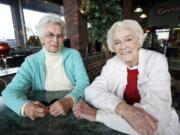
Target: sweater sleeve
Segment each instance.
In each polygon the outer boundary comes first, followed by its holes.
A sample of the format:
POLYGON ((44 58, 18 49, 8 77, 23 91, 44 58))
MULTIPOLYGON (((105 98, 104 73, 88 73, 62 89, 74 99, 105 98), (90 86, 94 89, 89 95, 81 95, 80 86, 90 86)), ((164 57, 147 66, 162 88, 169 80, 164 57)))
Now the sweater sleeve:
POLYGON ((89 84, 89 79, 85 68, 84 65, 82 58, 78 51, 71 52, 73 53, 73 58, 72 63, 73 61, 73 67, 71 67, 71 70, 73 70, 73 73, 69 76, 73 76, 72 77, 71 81, 72 79, 74 83, 74 87, 72 91, 73 92, 71 92, 65 96, 69 96, 73 98, 73 102, 75 103, 78 102, 79 98, 83 98, 84 94, 84 90, 89 84))
POLYGON ((110 128, 111 128, 117 131, 122 132, 129 135, 138 135, 138 134, 126 121, 114 112, 111 110, 106 109, 104 110, 99 110, 97 111, 96 120, 98 122, 100 122, 104 124, 110 128))
POLYGON ((172 100, 171 96, 170 75, 168 71, 168 66, 166 58, 163 56, 159 55, 155 58, 151 59, 148 59, 151 61, 149 61, 145 72, 147 77, 146 76, 146 81, 140 85, 139 86, 140 91, 141 99, 140 103, 136 103, 133 105, 141 107, 153 116, 157 118, 159 122, 159 126, 158 128, 163 130, 167 124, 170 116, 171 106, 172 100))
POLYGON ((113 65, 109 62, 107 62, 107 63, 103 68, 100 76, 96 78, 90 86, 86 88, 85 93, 85 97, 86 101, 87 101, 92 105, 97 108, 102 109, 109 109, 115 111, 116 106, 120 103, 122 99, 119 98, 116 94, 117 84, 118 82, 113 79, 115 79, 113 71, 113 65))
POLYGON ((26 97, 27 91, 30 87, 31 83, 31 74, 30 67, 27 60, 22 64, 22 65, 18 71, 13 79, 3 91, 2 93, 3 99, 4 104, 15 112, 19 115, 21 115, 21 109, 24 104, 28 102, 27 95, 26 97))

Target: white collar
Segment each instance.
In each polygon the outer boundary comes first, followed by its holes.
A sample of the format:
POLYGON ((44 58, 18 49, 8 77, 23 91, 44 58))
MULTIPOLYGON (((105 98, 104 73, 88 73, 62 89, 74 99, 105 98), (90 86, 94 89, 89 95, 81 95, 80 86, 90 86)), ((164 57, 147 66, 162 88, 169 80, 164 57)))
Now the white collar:
POLYGON ((45 48, 44 46, 43 49, 43 50, 46 56, 58 56, 60 53, 60 51, 54 53, 50 52, 48 52, 45 48))

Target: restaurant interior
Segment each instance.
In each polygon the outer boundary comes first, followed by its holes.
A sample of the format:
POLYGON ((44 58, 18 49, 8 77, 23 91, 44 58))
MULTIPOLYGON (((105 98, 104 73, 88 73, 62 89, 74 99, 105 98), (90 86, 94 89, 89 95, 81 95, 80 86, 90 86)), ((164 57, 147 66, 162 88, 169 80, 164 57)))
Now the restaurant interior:
MULTIPOLYGON (((43 15, 47 13, 52 12, 60 15, 66 22, 68 31, 64 46, 77 49, 81 54, 91 82, 100 74, 102 68, 108 59, 115 55, 108 50, 106 42, 106 33, 109 28, 115 21, 125 19, 134 19, 138 21, 144 29, 145 37, 145 41, 142 48, 144 48, 156 51, 164 54, 167 58, 169 67, 169 71, 171 75, 171 81, 173 105, 176 109, 180 116, 180 0, 115 0, 111 1, 107 0, 0 0, 0 6, 6 6, 10 15, 12 31, 11 32, 13 36, 9 37, 4 36, 0 36, 0 92, 4 89, 11 80, 26 57, 36 52, 41 49, 41 44, 39 38, 34 30, 31 26, 28 26, 28 22, 36 22, 39 20, 33 18, 27 13, 43 15)), ((4 10, 2 17, 0 13, 1 21, 8 19, 5 13, 7 10, 4 10)), ((2 26, 0 22, 0 29, 7 26, 2 26)), ((9 28, 5 28, 7 32, 9 28)))

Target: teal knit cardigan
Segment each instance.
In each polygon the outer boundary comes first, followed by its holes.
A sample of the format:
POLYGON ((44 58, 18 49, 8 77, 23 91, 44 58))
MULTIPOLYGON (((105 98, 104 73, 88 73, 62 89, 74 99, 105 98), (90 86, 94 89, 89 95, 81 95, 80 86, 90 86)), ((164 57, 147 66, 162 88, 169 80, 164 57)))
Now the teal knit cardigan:
MULTIPOLYGON (((45 78, 46 74, 45 69, 45 55, 43 49, 40 50, 40 51, 27 57, 23 63, 13 79, 3 91, 2 93, 3 99, 4 104, 7 106, 19 115, 21 115, 21 109, 24 103, 29 102, 27 98, 27 92, 30 87, 34 90, 40 90, 44 91, 45 89, 45 78)), ((68 94, 65 96, 72 96, 75 102, 77 102, 80 97, 83 97, 84 93, 84 89, 89 85, 89 79, 86 71, 81 57, 79 53, 79 52, 74 49, 67 48, 63 47, 60 52, 60 54, 62 57, 63 62, 65 71, 69 79, 73 85, 74 86, 72 91, 68 94)))

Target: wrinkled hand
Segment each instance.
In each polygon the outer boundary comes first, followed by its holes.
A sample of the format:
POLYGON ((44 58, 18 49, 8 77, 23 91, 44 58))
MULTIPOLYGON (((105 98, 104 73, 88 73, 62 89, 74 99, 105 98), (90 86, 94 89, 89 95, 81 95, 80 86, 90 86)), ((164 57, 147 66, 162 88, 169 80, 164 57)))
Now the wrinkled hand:
POLYGON ((94 122, 92 121, 96 121, 96 114, 97 110, 94 108, 88 105, 85 101, 81 100, 75 105, 74 104, 73 111, 73 112, 76 118, 80 119, 83 118, 85 119, 94 122))
POLYGON ((146 112, 141 108, 126 104, 127 103, 120 103, 116 108, 116 112, 126 120, 131 126, 133 128, 141 135, 154 135, 154 134, 157 129, 157 124, 158 120, 151 115, 146 112))
POLYGON ((40 117, 44 117, 48 114, 49 110, 49 108, 41 103, 42 102, 36 101, 35 102, 31 102, 27 104, 24 108, 24 112, 25 116, 29 117, 31 120, 35 120, 35 119, 40 117))
POLYGON ((54 102, 54 103, 50 105, 50 108, 49 113, 54 116, 56 117, 60 115, 66 115, 72 107, 73 105, 73 101, 71 97, 66 97, 68 98, 58 100, 54 102))

